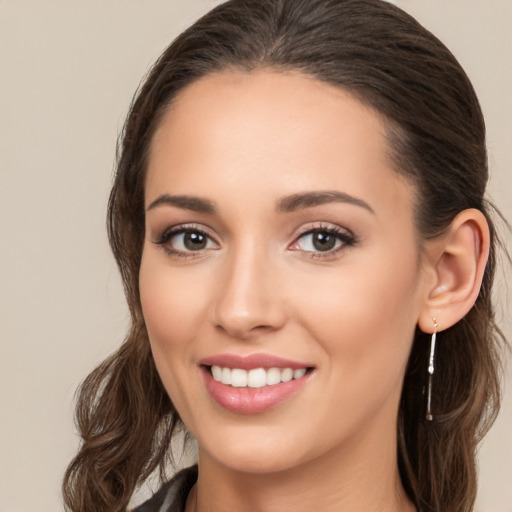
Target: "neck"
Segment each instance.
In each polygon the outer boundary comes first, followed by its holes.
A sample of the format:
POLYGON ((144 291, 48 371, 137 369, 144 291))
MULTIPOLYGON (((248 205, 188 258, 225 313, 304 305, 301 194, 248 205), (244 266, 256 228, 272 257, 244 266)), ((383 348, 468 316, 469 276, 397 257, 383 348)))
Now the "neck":
POLYGON ((396 456, 396 436, 394 430, 388 436, 374 435, 374 443, 368 436, 368 432, 356 434, 353 439, 317 458, 291 468, 269 473, 253 473, 236 471, 223 465, 201 450, 199 458, 199 480, 190 495, 186 512, 224 512, 229 509, 244 512, 288 512, 306 510, 320 510, 324 512, 385 512, 412 512, 416 509, 407 498, 399 477, 396 456))

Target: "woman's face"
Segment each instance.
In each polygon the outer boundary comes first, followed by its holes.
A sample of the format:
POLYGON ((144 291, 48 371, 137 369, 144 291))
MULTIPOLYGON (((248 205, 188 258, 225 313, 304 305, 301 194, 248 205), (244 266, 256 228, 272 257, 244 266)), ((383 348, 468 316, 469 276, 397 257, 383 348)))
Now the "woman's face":
POLYGON ((141 301, 155 361, 164 386, 187 427, 198 440, 202 456, 232 469, 254 472, 278 471, 336 454, 346 460, 379 454, 395 458, 396 418, 404 373, 420 311, 424 306, 426 276, 422 268, 413 219, 413 187, 391 169, 384 125, 378 115, 342 90, 297 73, 281 73, 263 70, 254 73, 228 72, 203 78, 182 91, 162 120, 152 142, 146 185, 146 235, 140 272, 141 301))

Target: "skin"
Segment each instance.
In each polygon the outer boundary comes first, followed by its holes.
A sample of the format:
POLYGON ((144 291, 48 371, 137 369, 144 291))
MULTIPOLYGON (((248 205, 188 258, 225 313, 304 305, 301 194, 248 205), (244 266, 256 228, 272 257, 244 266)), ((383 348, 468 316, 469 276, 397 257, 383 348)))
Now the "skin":
POLYGON ((146 185, 146 236, 140 272, 141 300, 155 362, 165 387, 186 426, 199 442, 199 480, 188 498, 187 511, 359 511, 414 511, 399 480, 396 456, 396 420, 403 378, 416 326, 425 313, 435 287, 442 291, 419 245, 413 217, 415 190, 392 169, 385 138, 386 128, 379 115, 342 90, 297 73, 260 70, 249 74, 231 71, 203 78, 182 91, 162 120, 152 142, 146 185), (307 363, 315 369, 300 392, 264 413, 244 415, 225 410, 214 401, 206 390, 197 361, 219 353, 246 355, 262 352, 307 363), (276 202, 293 194, 335 190, 362 201, 370 207, 337 201, 286 212, 276 210, 276 202), (204 231, 211 237, 205 249, 187 252, 177 236, 164 244, 155 243, 168 228, 183 225, 204 231), (339 243, 335 251, 317 253, 304 230, 334 228, 355 235, 354 244, 339 243), (213 202, 216 213, 200 212, 170 204, 151 205, 164 194, 194 196, 213 202))

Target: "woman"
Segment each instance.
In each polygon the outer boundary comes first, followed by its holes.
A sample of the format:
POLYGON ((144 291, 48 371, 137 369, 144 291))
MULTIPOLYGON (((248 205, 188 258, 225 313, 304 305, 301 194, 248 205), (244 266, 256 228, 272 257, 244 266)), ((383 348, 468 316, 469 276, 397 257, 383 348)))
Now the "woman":
POLYGON ((487 176, 484 121, 472 85, 449 50, 407 14, 381 0, 231 0, 211 11, 175 40, 159 59, 140 90, 126 122, 109 209, 109 238, 121 271, 133 322, 124 345, 88 377, 82 387, 76 415, 84 443, 65 476, 64 495, 69 511, 124 511, 136 487, 158 467, 164 475, 172 435, 184 426, 199 443, 198 466, 181 473, 138 510, 239 511, 309 510, 472 511, 476 491, 475 446, 493 421, 499 405, 498 350, 502 335, 494 322, 491 295, 496 239, 485 195, 487 176))

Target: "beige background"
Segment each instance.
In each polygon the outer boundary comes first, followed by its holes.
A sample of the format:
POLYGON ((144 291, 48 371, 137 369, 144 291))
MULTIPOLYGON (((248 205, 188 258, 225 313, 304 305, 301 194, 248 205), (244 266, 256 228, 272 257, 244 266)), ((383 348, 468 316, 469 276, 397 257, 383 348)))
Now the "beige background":
MULTIPOLYGON (((104 220, 116 139, 132 95, 142 76, 170 39, 218 1, 210 0, 87 0, 0 0, 0 212, 2 225, 0 243, 0 512, 61 511, 59 484, 64 468, 78 445, 72 426, 72 398, 79 381, 121 341, 128 320, 117 272, 107 245, 104 220)), ((398 4, 416 16, 454 51, 473 81, 487 118, 492 174, 491 193, 507 217, 511 220, 512 164, 512 0, 396 0, 398 4)), ((481 449, 481 484, 478 511, 512 512, 512 394, 509 388, 505 397, 503 412, 481 449)), ((510 303, 502 296, 503 308, 510 317, 510 303)))

